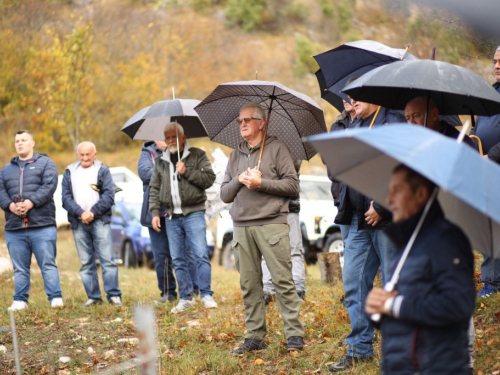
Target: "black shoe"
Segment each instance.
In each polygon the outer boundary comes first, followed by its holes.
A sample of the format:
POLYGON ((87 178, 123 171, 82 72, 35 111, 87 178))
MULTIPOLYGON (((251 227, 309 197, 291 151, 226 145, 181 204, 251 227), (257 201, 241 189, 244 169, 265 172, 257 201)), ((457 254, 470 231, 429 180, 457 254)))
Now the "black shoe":
POLYGON ((348 371, 353 368, 355 364, 362 362, 366 362, 372 359, 370 358, 372 357, 358 357, 348 356, 346 355, 341 361, 335 364, 329 366, 328 368, 330 372, 337 372, 348 371))
POLYGON ((295 351, 299 351, 303 350, 303 338, 298 336, 292 336, 288 338, 287 350, 288 352, 295 351))
POLYGON ((339 301, 341 305, 344 305, 342 306, 346 307, 345 296, 346 295, 343 295, 340 300, 341 301, 339 301))
POLYGON ((266 307, 270 303, 276 300, 276 294, 266 293, 264 293, 264 298, 266 307))
POLYGON ((305 302, 305 291, 300 291, 302 292, 297 292, 297 293, 299 297, 302 302, 305 302))
POLYGON ((86 303, 80 306, 84 307, 88 307, 96 305, 102 305, 103 303, 102 299, 88 299, 86 303))
POLYGON ((243 344, 239 347, 238 348, 231 351, 230 354, 237 355, 242 355, 248 352, 250 352, 264 349, 268 347, 264 340, 254 339, 245 339, 243 344))

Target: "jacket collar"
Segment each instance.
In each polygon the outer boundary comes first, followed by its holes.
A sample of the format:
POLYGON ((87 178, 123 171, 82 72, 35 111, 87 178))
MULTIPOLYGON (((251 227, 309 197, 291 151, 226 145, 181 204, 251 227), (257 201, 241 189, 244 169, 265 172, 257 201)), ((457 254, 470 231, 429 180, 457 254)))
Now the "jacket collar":
MULTIPOLYGON (((387 227, 384 231, 396 246, 401 249, 407 244, 421 217, 425 208, 425 205, 418 213, 399 223, 393 223, 387 227)), ((423 229, 427 227, 437 220, 444 218, 444 214, 438 201, 436 199, 431 206, 423 224, 420 233, 421 233, 423 229)))
MULTIPOLYGON (((80 161, 76 161, 68 166, 67 169, 68 169, 72 172, 77 170, 80 166, 80 161)), ((94 161, 94 165, 98 171, 100 168, 103 164, 97 159, 95 159, 94 161)))
MULTIPOLYGON (((247 143, 244 139, 238 146, 238 150, 243 153, 246 154, 250 154, 250 152, 248 149, 247 143)), ((277 139, 277 137, 275 136, 268 136, 267 135, 265 144, 266 146, 277 139)), ((252 149, 252 152, 261 148, 262 142, 260 143, 252 149)))
MULTIPOLYGON (((190 144, 186 141, 184 145, 183 156, 182 154, 181 160, 183 160, 187 158, 187 157, 190 153, 190 148, 191 148, 190 144)), ((163 153, 161 157, 161 159, 162 159, 170 163, 171 161, 170 155, 171 155, 170 151, 166 148, 163 153)))
MULTIPOLYGON (((35 151, 31 159, 28 159, 34 161, 41 157, 42 156, 46 156, 45 154, 37 153, 35 151)), ((19 163, 19 156, 17 156, 11 159, 11 163, 14 164, 18 165, 19 163)), ((26 161, 28 161, 27 159, 26 161)))

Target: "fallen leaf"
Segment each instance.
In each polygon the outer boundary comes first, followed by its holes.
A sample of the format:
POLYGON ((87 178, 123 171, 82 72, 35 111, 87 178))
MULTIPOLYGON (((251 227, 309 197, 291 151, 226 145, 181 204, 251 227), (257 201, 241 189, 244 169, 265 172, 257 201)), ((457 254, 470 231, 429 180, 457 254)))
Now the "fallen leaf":
POLYGON ((65 363, 66 363, 70 362, 71 358, 67 356, 62 356, 64 357, 60 357, 59 360, 60 362, 65 363))
POLYGON ((113 358, 114 357, 116 352, 114 351, 116 350, 108 350, 110 351, 106 351, 104 355, 105 359, 113 358))
POLYGON ((135 344, 139 342, 139 339, 137 338, 123 338, 116 341, 119 343, 126 343, 135 344))
POLYGON ((7 348, 5 346, 1 345, 0 346, 0 352, 6 353, 7 352, 7 348))
POLYGON ((500 327, 492 327, 488 329, 483 333, 486 335, 490 333, 499 328, 500 327))
POLYGON ((254 362, 255 365, 260 365, 264 363, 264 360, 260 358, 257 358, 254 362))
POLYGON ((33 343, 31 342, 25 342, 24 345, 27 346, 31 345, 33 343))
POLYGON ((88 347, 87 352, 89 354, 94 354, 95 352, 93 348, 92 347, 88 347))
POLYGON ((186 340, 182 340, 179 344, 179 346, 185 346, 186 344, 186 340))
POLYGON ((120 322, 123 320, 121 318, 117 318, 111 321, 112 322, 120 322))

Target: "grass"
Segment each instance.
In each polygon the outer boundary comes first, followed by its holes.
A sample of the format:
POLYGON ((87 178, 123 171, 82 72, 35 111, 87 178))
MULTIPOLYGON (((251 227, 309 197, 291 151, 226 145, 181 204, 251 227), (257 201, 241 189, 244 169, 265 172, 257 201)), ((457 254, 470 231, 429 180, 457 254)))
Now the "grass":
MULTIPOLYGON (((302 305, 301 316, 306 327, 305 350, 297 354, 288 354, 282 324, 276 304, 272 303, 267 309, 267 317, 269 349, 239 357, 230 356, 229 351, 243 339, 245 332, 243 308, 237 273, 224 271, 214 260, 212 285, 219 308, 211 310, 201 308, 200 303, 184 314, 172 315, 169 311, 173 304, 155 306, 160 372, 166 374, 297 374, 328 373, 327 364, 342 359, 347 347, 340 345, 349 331, 349 317, 339 301, 342 294, 341 285, 322 286, 318 266, 308 266, 308 286, 307 301, 302 305)), ((118 339, 138 337, 134 328, 133 305, 151 302, 159 297, 154 271, 146 269, 120 269, 120 286, 123 292, 124 307, 115 308, 106 303, 95 308, 85 309, 79 306, 87 300, 78 272, 79 264, 71 233, 67 231, 59 231, 58 258, 65 308, 58 310, 51 309, 45 295, 40 270, 33 259, 30 305, 28 310, 15 313, 23 370, 25 374, 70 374, 99 372, 135 358, 138 348, 137 343, 119 343, 118 339), (72 358, 65 365, 58 360, 64 355, 72 358)), ((500 366, 498 359, 500 348, 500 294, 480 301, 475 315, 476 337, 476 368, 478 374, 499 374, 500 366)), ((0 326, 9 327, 8 307, 12 299, 13 290, 12 271, 0 276, 0 326)), ((11 333, 0 332, 0 344, 6 347, 7 353, 0 352, 0 374, 15 374, 11 333)), ((378 354, 374 361, 358 366, 352 374, 378 374, 378 354)), ((380 337, 377 332, 375 339, 375 350, 379 353, 380 337)), ((0 247, 0 256, 5 256, 6 250, 4 243, 0 247)), ((138 369, 131 369, 122 373, 137 374, 138 369)))

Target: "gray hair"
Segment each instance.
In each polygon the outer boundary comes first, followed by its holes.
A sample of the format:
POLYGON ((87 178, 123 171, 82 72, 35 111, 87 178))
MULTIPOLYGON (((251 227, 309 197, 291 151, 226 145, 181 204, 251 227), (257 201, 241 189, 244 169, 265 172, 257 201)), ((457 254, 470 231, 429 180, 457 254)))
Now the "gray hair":
POLYGON ((96 147, 94 143, 89 141, 84 141, 80 143, 79 143, 77 147, 77 154, 81 146, 90 146, 92 147, 94 152, 98 152, 97 151, 96 147))
POLYGON ((170 122, 172 123, 167 124, 164 129, 164 133, 165 133, 173 129, 175 130, 177 127, 177 131, 180 137, 182 137, 184 134, 184 128, 179 123, 175 122, 170 122))
POLYGON ((265 112, 261 105, 258 103, 254 102, 250 102, 248 103, 247 103, 240 108, 240 112, 248 108, 253 108, 254 110, 254 116, 255 116, 263 120, 265 119, 265 112))
POLYGON ((500 51, 500 46, 498 46, 495 51, 496 52, 500 51))

